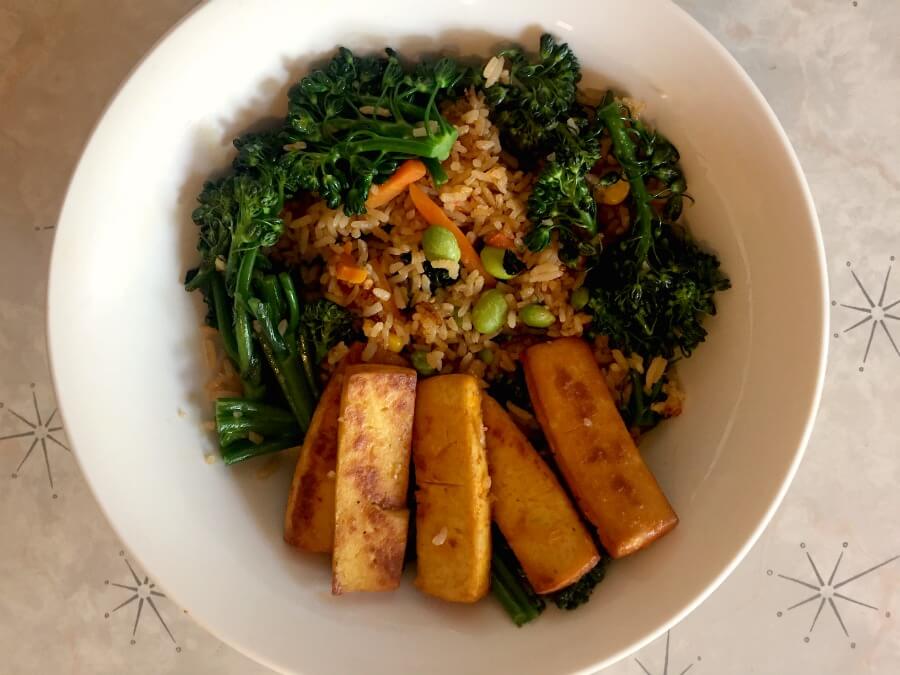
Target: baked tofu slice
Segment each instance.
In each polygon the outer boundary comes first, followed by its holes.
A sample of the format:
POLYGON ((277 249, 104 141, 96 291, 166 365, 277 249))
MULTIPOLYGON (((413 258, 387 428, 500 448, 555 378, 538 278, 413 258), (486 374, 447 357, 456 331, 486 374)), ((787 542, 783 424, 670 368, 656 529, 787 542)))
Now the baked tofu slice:
MULTIPOLYGON (((298 458, 286 508, 284 526, 284 540, 289 544, 310 552, 331 553, 333 549, 335 514, 335 480, 337 463, 338 424, 344 370, 349 366, 359 364, 364 344, 355 342, 327 384, 313 416, 298 458)), ((404 358, 390 352, 377 353, 373 358, 374 363, 385 365, 408 365, 404 358)))
POLYGON ((489 481, 485 454, 480 387, 473 376, 457 374, 432 377, 419 383, 417 395, 413 436, 413 456, 416 480, 416 523, 417 575, 415 583, 423 592, 448 601, 471 603, 483 597, 489 589, 491 547, 490 528, 489 481))
POLYGON ((485 393, 482 403, 483 418, 486 429, 486 453, 491 481, 492 516, 517 558, 534 590, 540 594, 550 593, 576 582, 599 562, 600 556, 586 527, 556 477, 499 403, 485 393))
POLYGON ((528 389, 535 411, 563 475, 584 514, 597 529, 602 544, 614 559, 626 556, 646 546, 677 526, 678 518, 640 454, 622 419, 589 346, 579 338, 562 338, 532 346, 524 353, 524 367, 528 389))
POLYGON ((343 381, 343 371, 338 371, 332 376, 324 390, 312 418, 297 462, 286 509, 284 527, 284 540, 291 545, 307 551, 329 553, 333 550, 335 519, 335 481, 337 464, 338 422, 343 381))
POLYGON ((347 368, 344 375, 340 407, 335 495, 335 517, 332 594, 356 591, 385 591, 395 589, 400 583, 408 529, 409 513, 406 504, 412 431, 416 394, 416 373, 412 369, 383 365, 360 365, 347 368))

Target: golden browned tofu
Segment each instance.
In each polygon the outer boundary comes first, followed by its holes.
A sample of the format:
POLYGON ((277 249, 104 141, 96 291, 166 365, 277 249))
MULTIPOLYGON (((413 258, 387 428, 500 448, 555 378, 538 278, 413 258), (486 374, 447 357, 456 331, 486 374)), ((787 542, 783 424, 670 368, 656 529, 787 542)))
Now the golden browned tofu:
POLYGON ((420 381, 417 394, 413 440, 413 456, 416 480, 416 527, 417 571, 416 584, 423 592, 448 601, 472 603, 483 597, 489 589, 490 548, 490 525, 489 482, 485 455, 480 390, 476 380, 468 375, 443 375, 420 381))
MULTIPOLYGON (((306 435, 296 466, 285 514, 284 539, 289 544, 310 552, 333 552, 335 508, 335 480, 337 460, 338 422, 344 370, 349 366, 359 363, 364 344, 354 343, 329 381, 320 399, 306 435)), ((375 354, 371 362, 386 365, 408 365, 404 359, 397 354, 386 352, 375 354)))
POLYGON ((596 527, 602 544, 613 558, 626 556, 658 539, 676 526, 678 518, 641 456, 620 415, 589 346, 579 338, 562 338, 532 346, 524 354, 526 381, 534 408, 561 471, 584 514, 596 527))
POLYGON ((491 482, 494 520, 507 540, 533 588, 539 594, 550 593, 576 582, 599 562, 600 556, 587 529, 556 477, 499 403, 489 396, 484 394, 482 405, 486 437, 485 445, 491 482))
POLYGON ((323 392, 313 416, 300 453, 293 478, 285 515, 284 540, 289 544, 310 552, 329 552, 333 550, 335 516, 335 482, 337 459, 338 421, 343 380, 343 373, 339 371, 332 376, 323 392))
POLYGON ((335 497, 335 518, 332 593, 338 594, 355 591, 391 591, 399 585, 407 537, 409 514, 406 504, 412 431, 416 392, 416 373, 412 369, 380 365, 360 365, 347 368, 344 377, 340 408, 335 497))

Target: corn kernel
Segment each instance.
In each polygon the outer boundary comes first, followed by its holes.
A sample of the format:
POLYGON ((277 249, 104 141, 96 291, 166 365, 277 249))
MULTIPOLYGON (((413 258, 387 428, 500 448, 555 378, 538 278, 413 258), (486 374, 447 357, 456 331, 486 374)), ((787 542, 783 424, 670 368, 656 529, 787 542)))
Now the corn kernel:
POLYGON ((402 350, 404 346, 404 342, 400 336, 392 333, 388 339, 388 347, 389 351, 393 352, 398 353, 402 350))
POLYGON ((617 205, 623 202, 629 193, 630 187, 629 182, 625 180, 620 180, 615 183, 605 188, 602 195, 602 203, 606 205, 617 205))

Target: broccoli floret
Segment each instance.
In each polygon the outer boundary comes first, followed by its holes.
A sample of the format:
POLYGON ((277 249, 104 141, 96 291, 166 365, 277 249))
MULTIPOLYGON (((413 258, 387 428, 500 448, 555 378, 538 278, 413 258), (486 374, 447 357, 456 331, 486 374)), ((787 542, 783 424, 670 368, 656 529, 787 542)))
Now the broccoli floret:
MULTIPOLYGON (((700 249, 674 222, 680 214, 686 187, 683 174, 677 164, 679 156, 676 148, 666 139, 631 117, 627 108, 608 95, 596 114, 608 130, 613 143, 613 152, 630 183, 629 200, 635 215, 631 234, 621 241, 606 247, 598 256, 586 283, 591 289, 591 333, 607 335, 612 346, 647 356, 688 356, 707 335, 701 321, 705 316, 715 314, 714 293, 730 287, 730 282, 720 270, 717 257, 700 249), (664 186, 655 194, 650 193, 647 182, 652 176, 664 186), (650 202, 655 199, 666 199, 666 204, 660 216, 650 202)), ((643 422, 652 423, 652 417, 633 411, 643 422)))
POLYGON ((341 341, 349 342, 355 335, 352 315, 344 308, 328 300, 320 299, 303 306, 300 313, 300 328, 308 340, 311 348, 311 355, 314 366, 320 364, 331 348, 341 341))
POLYGON ((553 594, 552 599, 558 608, 566 610, 573 610, 588 602, 594 589, 603 579, 605 575, 608 558, 604 556, 596 565, 577 582, 553 594))
POLYGON ((558 126, 565 123, 575 105, 577 85, 581 77, 580 66, 574 54, 567 44, 558 44, 550 34, 543 34, 536 62, 532 62, 518 46, 503 50, 498 55, 508 61, 509 83, 498 82, 485 89, 486 99, 492 110, 492 120, 500 128, 504 145, 524 162, 532 161, 553 147, 552 136, 558 126))
POLYGON ((533 227, 525 237, 526 247, 536 252, 544 249, 550 242, 553 230, 557 232, 560 245, 560 258, 573 265, 580 256, 595 254, 597 242, 597 230, 596 205, 589 185, 585 178, 588 168, 580 162, 555 162, 550 164, 541 172, 528 201, 528 215, 533 227))
POLYGON ((609 336, 611 345, 647 356, 658 355, 671 358, 679 353, 687 357, 708 334, 702 324, 703 317, 716 314, 714 293, 730 287, 730 282, 721 271, 718 258, 702 250, 674 225, 654 219, 648 238, 638 236, 630 237, 606 248, 598 257, 586 283, 591 289, 590 310, 593 316, 591 333, 609 336), (646 257, 641 257, 645 242, 647 247, 646 257))
MULTIPOLYGON (((230 312, 219 311, 217 319, 220 330, 230 323, 233 327, 233 351, 231 331, 223 332, 226 337, 226 348, 238 366, 246 397, 259 399, 263 392, 260 356, 254 343, 248 303, 251 297, 250 284, 254 270, 260 258, 260 248, 274 245, 281 236, 283 224, 278 215, 283 205, 284 192, 279 170, 262 170, 248 165, 239 172, 218 180, 207 182, 198 198, 199 206, 193 211, 193 219, 200 229, 198 247, 201 257, 200 269, 186 284, 187 290, 202 289, 209 305, 209 295, 219 288, 216 277, 222 275, 232 306, 230 312)), ((224 310, 225 304, 213 299, 213 303, 224 310)))
POLYGON ((556 43, 552 36, 545 34, 541 37, 538 58, 534 63, 517 47, 501 51, 498 55, 508 61, 509 82, 498 82, 485 89, 486 98, 492 109, 492 120, 500 129, 504 145, 527 164, 544 164, 528 203, 528 215, 533 227, 524 241, 531 251, 540 251, 550 243, 554 230, 559 238, 561 258, 574 266, 583 256, 595 254, 598 245, 596 207, 586 175, 598 158, 600 125, 590 111, 576 102, 577 84, 581 78, 580 65, 568 45, 556 43))
POLYGON ((599 244, 596 203, 586 176, 599 158, 599 137, 602 127, 596 118, 570 117, 566 123, 561 125, 552 133, 555 149, 551 160, 542 170, 528 200, 528 214, 532 227, 524 240, 529 249, 536 252, 542 250, 550 243, 552 233, 556 231, 560 247, 560 258, 571 266, 577 264, 583 256, 595 255, 599 244))
POLYGON ((439 113, 438 104, 444 99, 455 95, 467 72, 448 58, 418 64, 412 72, 405 72, 394 50, 387 49, 385 57, 359 57, 342 47, 328 65, 302 79, 289 93, 289 113, 281 141, 287 151, 280 160, 287 173, 287 185, 291 191, 301 189, 318 193, 332 209, 343 203, 345 212, 351 215, 365 212, 365 201, 372 184, 385 181, 403 160, 413 157, 424 158, 437 182, 446 177, 437 167, 449 154, 457 137, 456 129, 439 113))

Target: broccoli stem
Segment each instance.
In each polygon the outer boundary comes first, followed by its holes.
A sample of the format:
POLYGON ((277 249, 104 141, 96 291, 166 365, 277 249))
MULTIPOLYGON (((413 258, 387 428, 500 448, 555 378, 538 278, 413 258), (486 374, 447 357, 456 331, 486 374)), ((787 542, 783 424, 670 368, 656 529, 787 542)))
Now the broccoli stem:
POLYGON ((443 185, 449 178, 440 161, 435 158, 422 158, 423 163, 425 164, 434 183, 437 186, 443 185))
POLYGON ((320 394, 317 379, 317 370, 316 366, 313 362, 313 352, 309 340, 304 331, 300 331, 297 335, 298 345, 298 356, 308 384, 313 397, 317 399, 320 394))
POLYGON ((521 626, 537 618, 545 608, 545 603, 531 588, 520 571, 519 566, 512 553, 495 529, 491 568, 492 578, 491 588, 493 593, 516 625, 521 626))
POLYGON ((261 366, 259 356, 255 347, 252 326, 252 321, 247 303, 250 296, 250 282, 258 249, 252 249, 243 255, 239 265, 234 296, 234 329, 236 344, 237 363, 244 390, 244 395, 249 398, 254 399, 260 398, 264 392, 264 387, 261 381, 261 366))
POLYGON ((288 312, 287 327, 287 334, 295 334, 299 326, 300 310, 299 302, 293 282, 290 276, 287 272, 282 272, 278 274, 278 279, 287 307, 288 312))
POLYGON ((224 463, 228 465, 234 464, 251 458, 284 450, 297 445, 303 440, 297 436, 288 436, 290 437, 279 438, 257 444, 248 440, 236 442, 230 446, 220 449, 224 463))
POLYGON ((261 298, 271 309, 273 316, 283 316, 284 312, 284 299, 281 291, 281 287, 277 277, 270 275, 260 276, 257 284, 261 298))
POLYGON ((299 364, 296 351, 288 345, 275 323, 277 315, 273 315, 274 308, 256 298, 252 298, 248 304, 259 324, 259 335, 263 350, 302 431, 305 432, 309 425, 315 403, 299 364))
POLYGON ((346 152, 350 156, 360 153, 373 152, 395 153, 428 158, 434 158, 442 161, 448 157, 457 137, 457 133, 454 129, 452 132, 418 138, 397 138, 378 136, 347 144, 346 152))
POLYGON ((209 282, 216 314, 217 328, 223 342, 225 353, 236 364, 238 358, 233 323, 232 308, 229 304, 223 276, 218 272, 212 272, 209 282))
POLYGON ((636 211, 636 231, 639 238, 637 249, 638 270, 646 259, 651 245, 653 213, 648 192, 643 177, 643 171, 636 155, 636 147, 628 132, 622 113, 622 105, 614 101, 599 110, 598 114, 607 126, 613 145, 613 152, 618 162, 623 168, 631 186, 631 193, 636 211))
POLYGON ((301 434, 295 418, 291 412, 253 400, 234 398, 221 398, 215 402, 215 420, 221 448, 228 448, 238 442, 248 440, 251 431, 266 439, 280 439, 290 437, 295 443, 301 434))
POLYGON ((316 373, 316 369, 312 359, 313 352, 308 339, 303 330, 300 330, 300 306, 296 290, 290 275, 286 271, 278 274, 278 281, 280 285, 287 308, 287 328, 284 335, 297 337, 288 339, 296 339, 297 343, 294 350, 297 354, 310 393, 314 401, 318 400, 320 393, 316 373))

